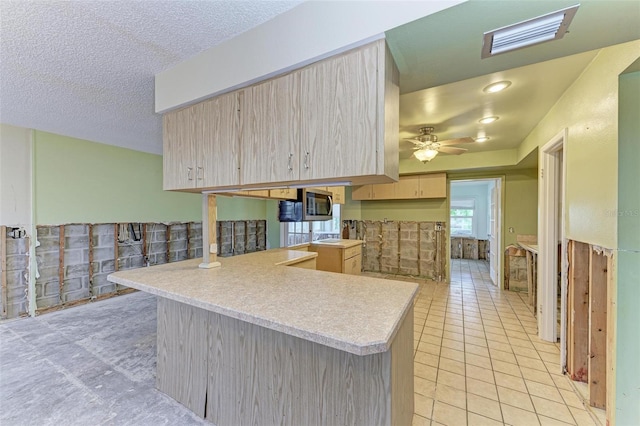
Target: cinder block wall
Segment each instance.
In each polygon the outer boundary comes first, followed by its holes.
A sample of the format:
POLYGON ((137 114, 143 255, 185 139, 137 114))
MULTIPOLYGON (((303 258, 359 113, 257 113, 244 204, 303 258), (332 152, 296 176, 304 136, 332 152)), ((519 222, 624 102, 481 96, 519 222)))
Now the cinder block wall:
POLYGON ((436 280, 446 280, 446 246, 447 242, 444 222, 366 221, 345 221, 344 225, 348 228, 350 238, 360 239, 365 241, 363 252, 363 270, 369 272, 375 272, 404 275, 418 276, 436 280))
MULTIPOLYGON (((125 270, 202 257, 202 223, 198 222, 180 223, 72 224, 37 227, 37 239, 39 246, 34 250, 39 274, 35 281, 37 313, 125 293, 132 290, 107 281, 107 276, 117 270, 125 270)), ((11 318, 28 314, 29 237, 13 238, 12 228, 6 228, 6 249, 1 254, 4 285, 0 299, 2 318, 11 318)), ((250 220, 246 221, 218 221, 218 244, 224 257, 266 249, 266 220, 250 220)))

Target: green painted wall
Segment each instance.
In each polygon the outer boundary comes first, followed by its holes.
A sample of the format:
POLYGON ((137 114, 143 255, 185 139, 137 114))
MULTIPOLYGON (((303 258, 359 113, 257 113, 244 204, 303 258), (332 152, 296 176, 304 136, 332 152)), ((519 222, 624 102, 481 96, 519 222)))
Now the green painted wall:
POLYGON ((609 248, 617 248, 617 217, 611 214, 618 206, 618 163, 618 76, 637 58, 640 51, 640 40, 603 48, 590 64, 532 131, 519 148, 518 158, 522 159, 537 147, 541 147, 564 129, 568 128, 568 139, 565 154, 567 173, 565 206, 566 210, 565 228, 568 238, 609 248))
MULTIPOLYGON (((35 184, 34 205, 37 224, 58 224, 69 223, 198 221, 202 219, 201 194, 162 191, 162 160, 161 156, 39 131, 34 131, 34 168, 33 173, 35 184)), ((225 197, 220 196, 218 203, 218 215, 220 220, 266 219, 266 202, 262 200, 225 197)))
MULTIPOLYGON (((640 311, 638 307, 640 295, 640 192, 638 185, 640 178, 640 70, 632 73, 621 75, 619 81, 619 96, 618 194, 617 223, 618 243, 616 276, 617 286, 617 310, 616 339, 617 343, 616 360, 616 394, 615 409, 616 425, 640 425, 640 377, 637 373, 640 359, 640 311), (624 351, 620 349, 624 343, 624 351)), ((640 64, 640 59, 635 63, 640 64)))

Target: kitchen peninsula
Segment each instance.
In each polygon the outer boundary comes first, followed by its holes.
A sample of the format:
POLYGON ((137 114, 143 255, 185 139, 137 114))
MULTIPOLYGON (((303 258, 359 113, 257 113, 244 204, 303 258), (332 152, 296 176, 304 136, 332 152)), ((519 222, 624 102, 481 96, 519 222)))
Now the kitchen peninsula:
POLYGON ((158 295, 157 364, 157 388, 217 425, 254 424, 362 424, 411 425, 413 411, 413 301, 418 289, 417 284, 290 267, 315 259, 318 253, 283 249, 273 250, 220 259, 221 267, 213 269, 198 269, 199 259, 191 260, 110 274, 110 281, 158 295))

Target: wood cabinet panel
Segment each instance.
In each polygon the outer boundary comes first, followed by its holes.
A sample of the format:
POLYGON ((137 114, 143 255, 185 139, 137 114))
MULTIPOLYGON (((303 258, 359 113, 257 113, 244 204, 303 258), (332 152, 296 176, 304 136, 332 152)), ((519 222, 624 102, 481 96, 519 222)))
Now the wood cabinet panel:
POLYGON ((372 191, 371 200, 378 200, 391 199, 395 198, 395 193, 396 183, 390 183, 388 184, 376 184, 372 185, 372 191))
POLYGON ((410 199, 419 198, 419 193, 420 187, 419 183, 420 181, 417 176, 408 176, 404 177, 400 177, 399 181, 396 185, 396 189, 395 198, 400 199, 410 199))
POLYGON ((373 175, 377 173, 377 153, 381 146, 378 142, 382 135, 378 135, 377 119, 378 95, 377 66, 379 42, 311 65, 300 71, 300 93, 301 125, 300 138, 302 142, 300 179, 319 179, 366 175, 373 175))
POLYGON ((354 256, 344 261, 344 267, 343 274, 360 275, 361 273, 362 259, 360 255, 354 256))
POLYGON ((249 184, 292 181, 299 179, 299 109, 298 98, 299 94, 298 73, 292 73, 242 90, 241 110, 243 131, 241 137, 241 165, 240 176, 241 184, 249 184))
POLYGON ((428 174, 419 176, 419 181, 420 191, 419 198, 446 198, 447 195, 446 190, 446 173, 437 173, 435 174, 428 174))
POLYGON ((166 190, 173 190, 194 188, 196 184, 195 178, 196 170, 196 147, 194 142, 195 132, 195 116, 196 106, 194 106, 175 111, 169 112, 163 115, 163 188, 166 190))
POLYGON ((240 161, 239 134, 240 126, 238 93, 231 93, 208 100, 197 105, 196 114, 196 130, 201 133, 196 137, 196 143, 198 147, 198 162, 196 172, 196 187, 214 187, 236 185, 240 183, 239 173, 240 161))
POLYGON ((343 186, 338 186, 334 187, 327 187, 328 191, 332 192, 333 196, 333 203, 336 204, 345 204, 345 187, 343 186))
POLYGON ((372 197, 372 185, 363 185, 361 186, 356 186, 352 187, 352 192, 351 196, 352 200, 370 200, 372 197))
POLYGON ((297 199, 297 189, 287 188, 281 188, 277 189, 269 190, 269 198, 287 200, 293 200, 297 199))

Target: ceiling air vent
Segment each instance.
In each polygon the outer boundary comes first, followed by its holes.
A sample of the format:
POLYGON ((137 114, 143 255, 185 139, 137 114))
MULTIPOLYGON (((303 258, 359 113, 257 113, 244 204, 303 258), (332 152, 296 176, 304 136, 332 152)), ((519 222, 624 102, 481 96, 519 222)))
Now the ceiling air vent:
POLYGON ((529 46, 545 42, 562 38, 567 30, 580 4, 515 24, 497 29, 484 33, 483 47, 481 56, 483 59, 488 57, 529 46))

